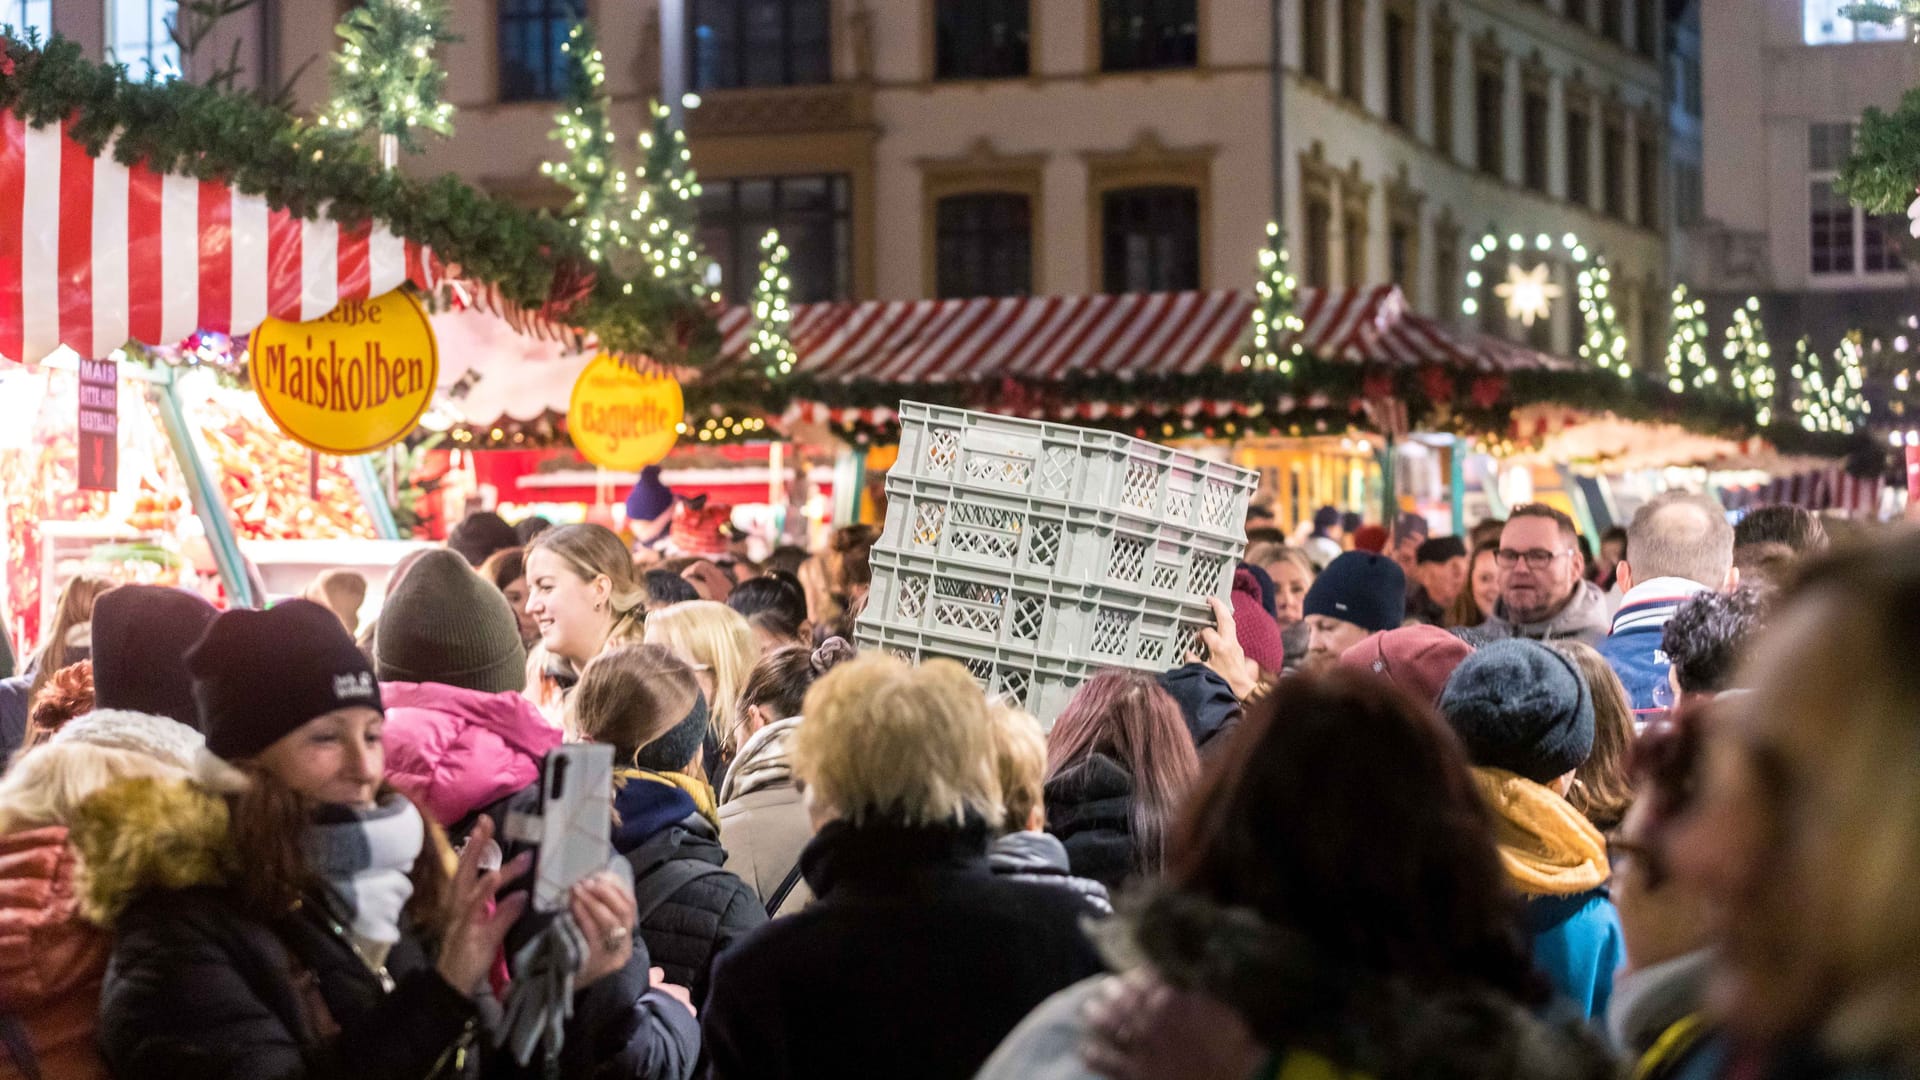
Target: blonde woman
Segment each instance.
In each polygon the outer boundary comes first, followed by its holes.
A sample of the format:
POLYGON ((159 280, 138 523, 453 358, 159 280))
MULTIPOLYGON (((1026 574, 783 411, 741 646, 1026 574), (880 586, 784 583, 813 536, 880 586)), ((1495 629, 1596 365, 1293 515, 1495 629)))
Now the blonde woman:
POLYGON ((92 1080, 109 1075, 94 1041, 101 983, 111 948, 111 936, 79 917, 79 859, 67 836, 78 809, 92 794, 120 781, 138 778, 185 779, 201 740, 197 732, 171 720, 128 713, 100 712, 69 724, 12 768, 0 783, 0 1001, 19 1022, 22 1041, 0 1060, 0 1078, 40 1077, 46 1080, 92 1080))
POLYGON ((113 587, 113 582, 100 577, 81 575, 68 580, 60 595, 53 624, 44 628, 41 647, 28 662, 24 674, 0 682, 0 758, 9 757, 24 741, 32 704, 53 675, 76 662, 87 658, 89 650, 82 644, 88 642, 93 607, 98 598, 113 587))
POLYGON ((1717 701, 1698 797, 1670 834, 1666 851, 1675 877, 1714 902, 1719 952, 1707 994, 1710 1018, 1725 1025, 1734 1058, 1723 1075, 1878 1078, 1912 1076, 1920 1050, 1920 816, 1920 666, 1916 666, 1916 606, 1920 606, 1920 536, 1905 534, 1811 567, 1781 604, 1735 683, 1753 692, 1717 701))
POLYGON ((706 774, 716 790, 723 784, 726 768, 732 763, 748 733, 741 724, 740 698, 760 654, 759 642, 746 618, 720 602, 700 600, 674 604, 649 616, 644 631, 644 644, 663 646, 688 664, 695 674, 714 722, 705 760, 706 774))
POLYGON ((647 589, 625 543, 611 530, 594 523, 553 528, 539 535, 526 549, 525 575, 527 586, 526 612, 539 628, 539 646, 529 659, 529 694, 550 716, 576 683, 584 667, 609 646, 640 643, 647 589))
POLYGON ((910 1076, 925 1080, 970 1079, 1009 1030, 1048 995, 1103 969, 1080 927, 1087 903, 1068 889, 1001 879, 987 867, 988 843, 1005 816, 988 705, 978 684, 959 664, 939 660, 914 668, 891 656, 871 654, 838 666, 809 690, 793 740, 793 765, 816 834, 801 856, 802 873, 817 898, 805 910, 767 924, 719 958, 703 1019, 712 1078, 781 1077, 826 1070, 838 1076, 910 1076))

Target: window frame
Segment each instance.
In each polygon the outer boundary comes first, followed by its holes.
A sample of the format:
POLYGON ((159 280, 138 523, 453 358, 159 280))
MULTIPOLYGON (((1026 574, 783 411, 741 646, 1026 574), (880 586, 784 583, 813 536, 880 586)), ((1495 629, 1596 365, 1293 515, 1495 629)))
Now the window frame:
POLYGON ((504 104, 549 103, 563 100, 568 90, 569 66, 560 46, 567 41, 573 23, 588 18, 589 0, 518 0, 519 3, 539 6, 545 14, 531 14, 508 10, 517 0, 497 0, 494 6, 495 61, 495 100, 504 104), (509 92, 507 53, 509 36, 505 30, 510 20, 516 24, 545 24, 548 31, 554 34, 544 59, 547 67, 533 74, 526 92, 509 92))
POLYGON ((1497 64, 1477 63, 1474 70, 1474 92, 1475 138, 1474 167, 1479 173, 1497 179, 1505 180, 1505 75, 1497 64), (1491 123, 1488 114, 1488 102, 1492 109, 1491 123))
MULTIPOLYGON (((1099 192, 1101 248, 1101 292, 1108 295, 1195 290, 1203 287, 1201 224, 1201 192, 1197 187, 1187 184, 1148 184, 1110 187, 1099 192), (1162 208, 1173 206, 1176 201, 1191 200, 1191 238, 1193 275, 1191 283, 1173 281, 1152 283, 1146 288, 1134 288, 1132 281, 1116 282, 1115 269, 1123 255, 1117 251, 1114 241, 1119 230, 1113 218, 1116 201, 1123 198, 1164 200, 1162 208)), ((1160 230, 1154 230, 1151 235, 1160 236, 1160 230)), ((1169 261, 1155 260, 1165 266, 1169 261)))
POLYGON ((1383 10, 1382 35, 1385 64, 1386 120, 1404 131, 1411 131, 1414 127, 1417 108, 1415 91, 1417 43, 1417 10, 1408 0, 1389 0, 1383 10), (1396 25, 1401 29, 1396 39, 1396 25))
POLYGON ((1431 61, 1429 94, 1432 105, 1432 144, 1436 152, 1449 160, 1454 160, 1457 143, 1457 66, 1456 26, 1443 8, 1434 12, 1430 37, 1431 61))
POLYGON ((1339 0, 1300 0, 1300 25, 1301 53, 1300 72, 1303 78, 1318 82, 1324 86, 1330 84, 1327 43, 1327 4, 1339 0))
POLYGON ((1878 224, 1884 217, 1869 214, 1843 196, 1833 196, 1848 212, 1847 247, 1850 266, 1846 269, 1817 269, 1815 262, 1818 250, 1813 239, 1817 234, 1813 221, 1815 188, 1824 188, 1830 192, 1857 135, 1857 121, 1815 121, 1808 124, 1806 185, 1808 204, 1804 218, 1808 241, 1807 271, 1809 278, 1821 282, 1840 282, 1903 278, 1909 270, 1897 227, 1890 231, 1878 224), (1836 129, 1846 130, 1846 149, 1833 155, 1833 160, 1824 163, 1816 160, 1815 146, 1822 131, 1830 133, 1836 129), (1869 266, 1869 246, 1877 246, 1884 265, 1869 266))
POLYGON ((43 46, 54 31, 53 0, 5 0, 4 5, 0 5, 5 14, 0 16, 0 22, 12 25, 24 41, 30 29, 40 30, 40 40, 43 46), (44 9, 44 18, 35 17, 34 9, 44 9))
POLYGON ((1344 99, 1364 107, 1367 51, 1365 29, 1366 0, 1336 0, 1339 16, 1339 47, 1340 61, 1339 92, 1344 99))
MULTIPOLYGON (((148 70, 164 79, 179 77, 184 69, 178 46, 165 31, 165 18, 178 10, 176 0, 107 0, 104 10, 104 51, 110 61, 125 65, 131 78, 144 78, 148 70), (124 15, 123 8, 137 6, 144 10, 144 29, 139 43, 142 53, 137 56, 122 55, 121 47, 126 41, 120 30, 120 23, 124 15)), ((51 6, 49 12, 49 27, 53 23, 51 6)))
POLYGON ((1628 205, 1626 190, 1628 176, 1626 158, 1629 151, 1629 144, 1624 116, 1610 115, 1603 118, 1601 128, 1601 152, 1600 156, 1601 188, 1600 210, 1604 216, 1619 221, 1627 221, 1628 205))
POLYGON ((931 295, 938 299, 955 299, 975 297, 1024 297, 1034 295, 1034 200, 1026 191, 1004 190, 953 191, 932 201, 934 244, 935 280, 931 295), (947 214, 948 208, 968 201, 980 210, 1010 209, 1017 203, 1020 222, 1017 229, 1009 229, 1003 236, 988 229, 972 228, 962 232, 965 237, 976 240, 986 238, 989 242, 983 247, 990 250, 997 242, 1017 250, 1024 258, 1007 263, 1024 262, 1008 283, 991 283, 982 288, 984 277, 972 285, 954 289, 948 289, 947 272, 959 262, 959 252, 950 253, 946 246, 949 233, 947 214))
POLYGON ((1089 0, 1093 12, 1090 39, 1094 70, 1101 73, 1121 74, 1160 71, 1196 70, 1205 66, 1205 35, 1204 0, 1089 0), (1171 21, 1177 24, 1189 8, 1193 27, 1191 58, 1185 58, 1183 48, 1180 56, 1165 57, 1151 40, 1133 47, 1141 55, 1131 58, 1119 58, 1108 31, 1111 7, 1122 4, 1153 20, 1154 25, 1165 31, 1168 21, 1166 8, 1178 7, 1183 10, 1172 13, 1171 21))
POLYGON ((1546 86, 1537 86, 1530 83, 1522 88, 1521 129, 1522 185, 1529 190, 1541 194, 1548 194, 1550 181, 1551 97, 1546 86))
POLYGON ((1593 207, 1593 163, 1594 113, 1590 102, 1583 97, 1576 100, 1570 96, 1565 111, 1565 189, 1567 202, 1587 209, 1593 207))
POLYGON ((834 59, 834 5, 832 0, 689 0, 686 21, 687 89, 697 92, 736 90, 765 90, 794 87, 827 85, 833 81, 834 59), (778 51, 781 59, 781 77, 772 81, 752 81, 742 76, 746 66, 739 61, 752 49, 746 31, 748 9, 751 4, 777 4, 782 8, 781 41, 778 51), (704 23, 700 17, 703 3, 730 3, 733 13, 733 81, 723 83, 703 81, 698 36, 704 23), (800 79, 796 74, 798 47, 795 43, 797 24, 795 10, 800 4, 815 4, 821 8, 826 21, 817 43, 809 43, 818 48, 819 78, 800 79))
POLYGON ((1661 226, 1661 178, 1659 140, 1650 123, 1643 125, 1634 142, 1637 223, 1643 228, 1658 230, 1661 226))
POLYGON ((849 299, 855 295, 856 195, 853 175, 844 171, 701 177, 703 192, 695 229, 709 255, 722 269, 722 291, 730 303, 746 302, 758 273, 758 242, 768 228, 778 229, 793 256, 788 266, 795 285, 792 295, 794 303, 849 299), (808 265, 792 222, 802 216, 783 205, 787 185, 816 180, 826 181, 828 209, 824 214, 812 210, 804 216, 824 220, 839 247, 832 262, 834 282, 824 293, 806 289, 808 265), (715 226, 707 212, 707 198, 720 191, 731 192, 731 212, 726 220, 730 242, 722 252, 707 240, 715 226), (769 209, 759 216, 743 212, 740 205, 743 185, 770 182, 769 209))
POLYGON ((1893 26, 1885 27, 1870 23, 1864 24, 1846 19, 1838 14, 1838 9, 1845 7, 1852 0, 1801 0, 1800 22, 1801 26, 1800 43, 1812 47, 1873 43, 1907 40, 1903 19, 1897 20, 1893 26), (1831 10, 1831 29, 1824 33, 1814 31, 1816 16, 1810 9, 1815 3, 1831 10), (1861 36, 1864 27, 1866 37, 1861 36))
MULTIPOLYGON (((1030 78, 1033 74, 1034 14, 1034 0, 928 0, 932 26, 932 81, 940 82, 987 81, 1030 78), (963 14, 984 9, 1017 9, 1021 15, 1018 65, 1009 63, 1004 70, 947 70, 943 64, 949 52, 943 46, 947 24, 946 15, 956 9, 963 14)), ((986 34, 986 28, 992 24, 992 18, 982 18, 977 33, 986 34)), ((981 55, 976 50, 968 55, 981 55)))

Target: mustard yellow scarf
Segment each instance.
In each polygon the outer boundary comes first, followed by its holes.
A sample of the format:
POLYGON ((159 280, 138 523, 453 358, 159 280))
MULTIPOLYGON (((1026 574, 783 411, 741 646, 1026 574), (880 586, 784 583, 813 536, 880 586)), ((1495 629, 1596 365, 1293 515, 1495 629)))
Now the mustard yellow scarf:
POLYGON ((717 834, 720 827, 717 805, 717 798, 711 785, 703 778, 677 772, 659 772, 648 770, 622 767, 615 770, 616 791, 629 781, 640 779, 675 787, 684 791, 692 798, 698 812, 713 825, 717 834))
POLYGON ((1564 798, 1540 784, 1499 768, 1479 767, 1473 770, 1479 792, 1496 815, 1496 839, 1503 864, 1514 886, 1528 896, 1573 895, 1599 887, 1607 881, 1609 872, 1605 840, 1598 830, 1564 798))

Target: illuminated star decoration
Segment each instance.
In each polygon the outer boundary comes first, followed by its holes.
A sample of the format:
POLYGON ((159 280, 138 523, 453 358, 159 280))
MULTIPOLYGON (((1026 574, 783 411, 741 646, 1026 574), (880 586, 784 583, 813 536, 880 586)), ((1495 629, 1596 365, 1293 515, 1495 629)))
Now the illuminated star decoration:
POLYGON ((1518 320, 1528 328, 1549 314, 1552 302, 1561 298, 1564 289, 1549 280, 1550 266, 1544 262, 1527 271, 1509 263, 1506 282, 1494 287, 1495 295, 1505 301, 1507 318, 1518 320))

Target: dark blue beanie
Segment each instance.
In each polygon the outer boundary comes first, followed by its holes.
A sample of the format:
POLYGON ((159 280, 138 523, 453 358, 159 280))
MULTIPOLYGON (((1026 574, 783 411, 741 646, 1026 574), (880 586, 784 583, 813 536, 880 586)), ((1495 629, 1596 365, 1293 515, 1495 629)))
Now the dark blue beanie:
POLYGON ((1595 713, 1588 684, 1572 660, 1559 652, 1535 641, 1510 639, 1492 642, 1477 650, 1456 669, 1440 698, 1440 709, 1463 740, 1475 765, 1502 768, 1543 785, 1583 765, 1591 754, 1595 737, 1595 713))
POLYGON ((1406 585, 1404 571, 1392 560, 1376 553, 1350 551, 1333 560, 1314 582, 1304 601, 1303 615, 1319 615, 1340 619, 1358 626, 1371 633, 1398 628, 1405 619, 1406 585))

